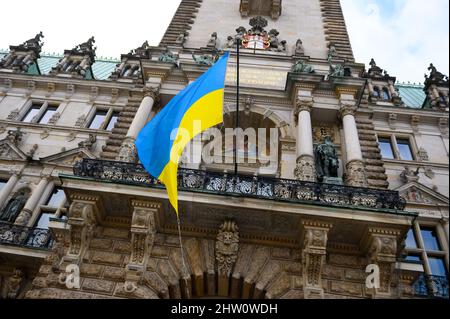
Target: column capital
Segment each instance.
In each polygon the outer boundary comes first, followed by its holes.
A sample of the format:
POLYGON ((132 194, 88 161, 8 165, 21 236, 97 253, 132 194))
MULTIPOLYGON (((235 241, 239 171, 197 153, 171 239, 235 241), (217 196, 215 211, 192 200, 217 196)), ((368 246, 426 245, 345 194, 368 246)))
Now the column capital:
POLYGON ((50 181, 52 177, 53 176, 49 173, 41 173, 40 175, 41 179, 48 181, 50 181))
POLYGON ((23 173, 23 168, 19 169, 13 168, 15 169, 12 169, 8 172, 12 175, 14 175, 18 178, 20 178, 23 173))
POLYGON ((144 97, 150 97, 154 100, 156 101, 159 97, 159 88, 151 87, 144 87, 143 92, 144 97))
POLYGON ((351 104, 342 104, 340 109, 339 112, 340 118, 344 118, 346 115, 350 115, 354 116, 356 112, 357 109, 355 105, 351 104))
POLYGON ((295 114, 297 115, 302 111, 304 111, 311 112, 314 103, 312 98, 302 97, 304 98, 297 98, 296 101, 295 110, 295 114))

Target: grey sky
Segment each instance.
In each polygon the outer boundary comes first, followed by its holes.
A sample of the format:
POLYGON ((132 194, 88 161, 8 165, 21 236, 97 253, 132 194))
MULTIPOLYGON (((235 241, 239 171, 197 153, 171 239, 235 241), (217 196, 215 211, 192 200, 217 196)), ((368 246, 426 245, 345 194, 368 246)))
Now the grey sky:
MULTIPOLYGON (((6 49, 11 44, 19 44, 42 30, 45 36, 43 50, 50 53, 55 52, 61 54, 65 49, 69 49, 95 35, 98 56, 106 56, 118 59, 121 53, 126 53, 148 40, 151 45, 157 45, 165 31, 178 5, 181 0, 131 0, 125 1, 113 0, 107 1, 77 0, 72 7, 66 3, 48 0, 23 0, 19 6, 27 10, 20 10, 20 19, 13 12, 17 12, 17 3, 11 0, 2 4, 2 28, 0 32, 0 48, 6 49)), ((379 65, 401 81, 422 82, 424 73, 430 62, 434 63, 441 72, 448 74, 449 66, 449 4, 448 0, 363 0, 341 0, 355 55, 358 62, 368 63, 372 56, 379 65)))

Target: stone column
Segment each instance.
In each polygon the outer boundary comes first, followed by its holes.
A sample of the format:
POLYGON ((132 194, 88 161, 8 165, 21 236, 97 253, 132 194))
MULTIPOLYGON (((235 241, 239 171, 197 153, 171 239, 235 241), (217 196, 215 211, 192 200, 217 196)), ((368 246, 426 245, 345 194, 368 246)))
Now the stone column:
POLYGON ((34 210, 42 197, 43 194, 51 179, 51 175, 42 175, 40 181, 37 186, 33 191, 31 195, 27 201, 24 207, 16 219, 15 224, 19 225, 26 226, 30 219, 34 210))
POLYGON ((449 242, 449 220, 448 215, 447 217, 443 217, 440 221, 441 224, 444 231, 445 237, 445 239, 447 243, 447 245, 450 245, 449 242))
POLYGON ((322 285, 322 271, 326 256, 326 248, 329 230, 333 227, 331 224, 318 221, 302 220, 303 230, 303 239, 302 260, 304 299, 324 299, 324 293, 322 285))
POLYGON ((161 205, 156 203, 134 200, 132 200, 133 212, 131 226, 131 245, 132 249, 129 261, 126 267, 124 290, 127 293, 132 293, 138 289, 138 286, 141 281, 147 266, 147 262, 153 247, 156 231, 155 217, 161 205))
POLYGON ((137 161, 137 154, 134 143, 136 138, 140 131, 146 124, 153 107, 158 95, 158 91, 152 88, 147 88, 144 92, 144 97, 136 113, 127 133, 126 137, 121 146, 117 160, 125 162, 129 162, 134 163, 137 161))
POLYGON ((351 105, 343 105, 340 111, 340 115, 342 119, 344 131, 347 160, 346 168, 345 181, 347 185, 358 187, 367 187, 367 182, 361 148, 354 113, 355 115, 356 108, 351 105))
POLYGON ((21 174, 21 171, 19 171, 13 170, 12 172, 11 170, 11 175, 7 182, 4 186, 0 192, 0 210, 6 203, 6 201, 11 192, 20 178, 21 174))
POLYGON ((298 139, 297 148, 297 165, 294 174, 296 178, 303 181, 316 182, 316 172, 314 160, 313 141, 312 133, 311 114, 313 103, 312 97, 303 97, 297 99, 295 114, 297 118, 298 139))

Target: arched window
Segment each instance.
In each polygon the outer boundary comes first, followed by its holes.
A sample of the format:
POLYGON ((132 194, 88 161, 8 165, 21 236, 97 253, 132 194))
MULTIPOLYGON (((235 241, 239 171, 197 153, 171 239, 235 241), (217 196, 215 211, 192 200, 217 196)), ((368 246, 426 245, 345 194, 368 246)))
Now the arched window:
POLYGON ((380 97, 380 91, 378 87, 374 87, 373 92, 373 97, 378 98, 380 97))
POLYGON ((390 96, 389 92, 387 88, 383 88, 382 93, 382 99, 388 101, 391 99, 390 96))

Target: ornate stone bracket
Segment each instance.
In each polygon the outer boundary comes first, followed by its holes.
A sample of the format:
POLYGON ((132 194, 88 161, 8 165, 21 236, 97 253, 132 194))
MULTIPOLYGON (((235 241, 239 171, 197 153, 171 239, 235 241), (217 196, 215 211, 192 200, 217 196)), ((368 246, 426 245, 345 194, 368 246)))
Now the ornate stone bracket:
POLYGON ((322 286, 322 271, 326 256, 326 248, 328 236, 328 233, 332 226, 331 224, 317 221, 306 220, 302 222, 303 230, 303 248, 302 252, 303 274, 303 279, 304 295, 305 299, 324 298, 324 292, 322 286))
POLYGON ((146 268, 148 259, 152 250, 156 232, 156 226, 155 219, 158 208, 160 208, 160 204, 156 203, 134 200, 131 203, 134 209, 132 218, 131 229, 131 245, 132 249, 129 262, 126 266, 125 282, 124 289, 125 293, 132 293, 137 290, 146 268))
POLYGON ((398 238, 400 237, 400 231, 394 229, 374 228, 368 228, 366 235, 364 238, 363 244, 366 248, 367 254, 368 264, 374 264, 379 267, 380 275, 380 284, 379 288, 375 288, 370 292, 373 297, 378 297, 389 296, 391 292, 390 290, 396 259, 398 238))
POLYGON ((239 245, 239 234, 237 225, 234 221, 226 220, 221 225, 217 237, 215 247, 215 252, 217 265, 218 281, 218 295, 226 297, 229 293, 229 278, 231 274, 238 255, 239 245))
POLYGON ((3 292, 2 295, 3 298, 14 299, 19 295, 24 280, 24 276, 23 272, 19 269, 14 269, 13 273, 9 278, 5 278, 4 283, 5 287, 3 292))
POLYGON ((64 256, 63 261, 79 264, 82 260, 85 253, 88 247, 93 234, 93 232, 98 220, 98 210, 97 203, 100 199, 98 197, 94 196, 72 195, 72 203, 69 209, 69 214, 68 225, 70 226, 69 241, 70 242, 67 254, 64 256))

